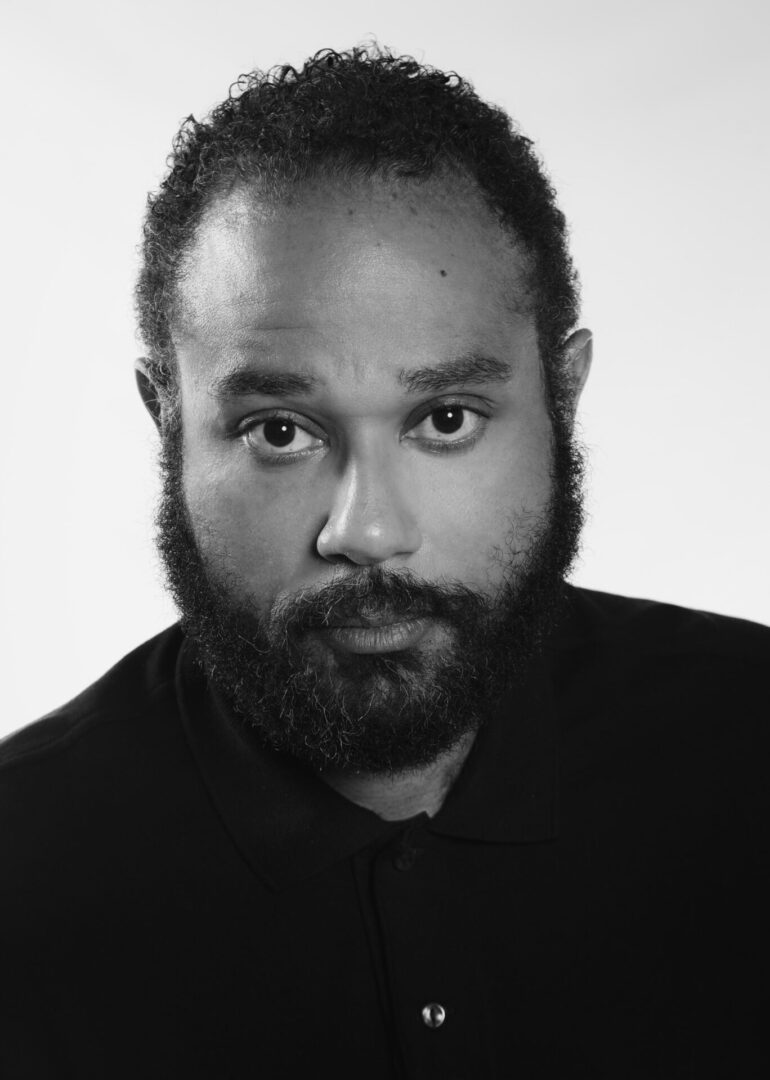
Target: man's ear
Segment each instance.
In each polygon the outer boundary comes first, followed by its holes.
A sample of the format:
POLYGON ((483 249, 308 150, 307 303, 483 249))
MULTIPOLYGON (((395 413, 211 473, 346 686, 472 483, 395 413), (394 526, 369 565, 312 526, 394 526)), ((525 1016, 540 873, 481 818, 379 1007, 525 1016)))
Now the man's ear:
POLYGON ((592 358, 592 333, 586 329, 579 329, 571 334, 565 343, 564 350, 564 361, 571 388, 571 408, 573 421, 577 409, 578 403, 586 382, 590 370, 592 358))
POLYGON ((143 402, 158 430, 162 435, 163 417, 162 396, 151 374, 145 358, 138 358, 135 363, 135 376, 139 392, 143 402))

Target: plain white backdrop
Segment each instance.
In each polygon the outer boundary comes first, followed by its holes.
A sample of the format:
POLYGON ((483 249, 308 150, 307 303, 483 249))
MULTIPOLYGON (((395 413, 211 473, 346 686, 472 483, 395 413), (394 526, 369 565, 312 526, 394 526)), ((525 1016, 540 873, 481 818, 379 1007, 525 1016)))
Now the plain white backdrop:
POLYGON ((0 732, 14 729, 70 698, 136 645, 175 620, 151 539, 156 495, 154 431, 135 390, 131 363, 140 350, 134 332, 132 292, 145 194, 160 181, 173 134, 183 116, 206 114, 241 72, 304 59, 326 45, 342 50, 369 38, 470 79, 481 96, 504 107, 540 147, 571 225, 574 256, 583 282, 583 323, 595 331, 594 367, 581 410, 582 436, 590 451, 589 520, 575 583, 770 622, 768 471, 770 381, 765 314, 770 296, 768 6, 765 0, 478 0, 462 3, 421 0, 287 0, 271 4, 250 0, 2 0, 2 281, 2 515, 0 541, 4 707, 0 732))

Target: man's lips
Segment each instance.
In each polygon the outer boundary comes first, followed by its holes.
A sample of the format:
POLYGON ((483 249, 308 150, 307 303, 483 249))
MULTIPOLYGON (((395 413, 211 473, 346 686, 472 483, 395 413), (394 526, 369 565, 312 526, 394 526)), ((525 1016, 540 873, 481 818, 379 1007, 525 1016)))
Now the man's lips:
POLYGON ((358 653, 378 653, 398 651, 415 646, 426 635, 429 625, 427 618, 401 617, 391 615, 368 618, 361 616, 347 617, 343 620, 332 620, 318 631, 330 644, 346 651, 358 653))

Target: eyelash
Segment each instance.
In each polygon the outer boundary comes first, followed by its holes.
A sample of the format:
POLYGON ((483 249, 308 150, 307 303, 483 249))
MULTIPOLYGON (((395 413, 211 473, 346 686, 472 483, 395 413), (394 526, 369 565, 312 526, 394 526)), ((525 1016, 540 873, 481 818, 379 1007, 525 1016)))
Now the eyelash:
MULTIPOLYGON (((487 406, 488 412, 482 411, 477 404, 471 406, 465 401, 457 399, 449 399, 433 404, 419 415, 407 430, 411 431, 434 413, 455 407, 473 414, 480 421, 474 431, 463 439, 447 442, 440 440, 412 440, 420 443, 428 452, 439 454, 462 452, 471 448, 481 437, 491 416, 491 406, 487 406)), ((245 441, 248 449, 258 457, 261 462, 269 466, 291 464, 307 457, 315 452, 314 447, 284 454, 264 454, 248 442, 248 434, 272 419, 283 419, 291 422, 307 434, 317 438, 323 438, 309 429, 307 418, 288 410, 275 409, 256 418, 251 418, 239 425, 236 434, 245 441)))

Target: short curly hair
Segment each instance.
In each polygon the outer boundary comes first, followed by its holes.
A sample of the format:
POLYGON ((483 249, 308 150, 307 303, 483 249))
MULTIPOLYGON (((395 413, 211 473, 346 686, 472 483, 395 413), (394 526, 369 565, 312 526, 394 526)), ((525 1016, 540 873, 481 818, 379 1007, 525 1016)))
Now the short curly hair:
POLYGON ((551 409, 567 404, 572 394, 562 361, 564 343, 578 316, 578 281, 567 247, 567 226, 548 177, 531 144, 502 110, 481 100, 467 81, 372 44, 340 53, 329 49, 319 51, 298 71, 289 64, 241 76, 204 122, 188 116, 174 139, 168 173, 156 194, 149 195, 143 234, 143 262, 135 291, 139 325, 148 353, 147 367, 159 392, 176 396, 176 365, 171 334, 180 268, 206 208, 237 182, 256 182, 277 200, 288 187, 319 176, 372 177, 425 179, 453 174, 473 180, 487 205, 528 258, 530 306, 534 314, 551 409))

